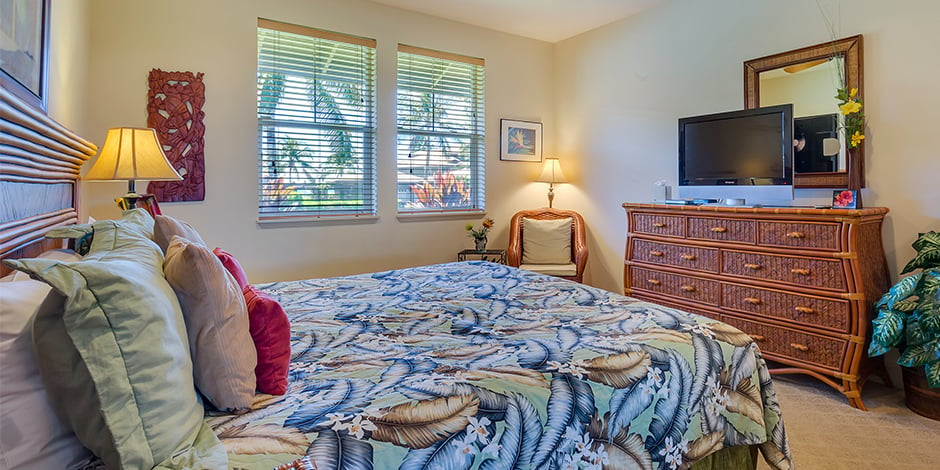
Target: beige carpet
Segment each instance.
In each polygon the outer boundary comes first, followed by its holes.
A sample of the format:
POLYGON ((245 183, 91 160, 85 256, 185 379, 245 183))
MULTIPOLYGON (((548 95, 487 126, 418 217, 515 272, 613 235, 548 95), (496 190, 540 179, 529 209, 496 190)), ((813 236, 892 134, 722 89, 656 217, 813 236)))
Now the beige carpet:
MULTIPOLYGON (((917 415, 904 406, 902 386, 891 389, 874 380, 864 386, 862 397, 869 411, 865 412, 850 407, 844 397, 834 390, 807 376, 792 375, 774 378, 790 442, 795 468, 799 470, 904 470, 940 469, 940 422, 917 415)), ((761 460, 758 470, 767 470, 767 466, 761 460)))

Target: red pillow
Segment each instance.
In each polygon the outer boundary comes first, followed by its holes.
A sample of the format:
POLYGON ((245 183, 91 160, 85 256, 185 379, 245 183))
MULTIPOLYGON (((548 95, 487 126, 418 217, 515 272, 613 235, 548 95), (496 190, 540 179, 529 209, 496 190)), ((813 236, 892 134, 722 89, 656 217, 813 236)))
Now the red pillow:
POLYGON ((243 290, 248 310, 250 334, 255 344, 258 358, 255 370, 258 391, 269 394, 282 395, 286 393, 291 349, 290 344, 291 335, 289 319, 280 304, 268 295, 251 285, 247 285, 243 290))
POLYGON ((217 247, 212 251, 219 259, 223 265, 232 275, 238 284, 240 289, 244 290, 248 283, 247 275, 238 261, 230 254, 218 247, 217 247))

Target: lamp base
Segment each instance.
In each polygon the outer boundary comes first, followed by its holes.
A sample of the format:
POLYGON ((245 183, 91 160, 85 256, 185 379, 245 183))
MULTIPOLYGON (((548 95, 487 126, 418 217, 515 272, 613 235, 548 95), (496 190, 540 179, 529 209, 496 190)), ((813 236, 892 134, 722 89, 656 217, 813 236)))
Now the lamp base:
POLYGON ((127 194, 121 197, 116 198, 115 201, 119 207, 123 210, 129 210, 137 208, 137 201, 141 199, 143 196, 135 192, 128 192, 127 194))

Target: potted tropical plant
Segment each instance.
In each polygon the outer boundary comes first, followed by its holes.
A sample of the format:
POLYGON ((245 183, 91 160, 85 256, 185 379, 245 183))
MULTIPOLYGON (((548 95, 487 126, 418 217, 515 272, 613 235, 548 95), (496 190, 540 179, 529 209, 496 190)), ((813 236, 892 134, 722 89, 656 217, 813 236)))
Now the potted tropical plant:
POLYGON ((869 356, 879 356, 897 347, 901 353, 897 363, 902 366, 907 406, 914 411, 930 418, 940 420, 940 234, 933 231, 921 235, 912 245, 918 254, 903 268, 901 275, 920 269, 921 271, 903 278, 884 295, 875 305, 878 314, 873 323, 873 335, 869 350, 869 356))

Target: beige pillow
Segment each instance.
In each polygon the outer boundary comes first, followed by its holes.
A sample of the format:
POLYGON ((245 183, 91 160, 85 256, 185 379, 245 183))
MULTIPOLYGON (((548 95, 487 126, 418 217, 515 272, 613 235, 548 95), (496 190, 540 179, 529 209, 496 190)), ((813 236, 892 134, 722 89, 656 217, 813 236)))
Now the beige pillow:
POLYGON ((176 293, 181 305, 193 360, 195 385, 217 409, 232 412, 248 411, 252 403, 256 386, 255 370, 257 359, 255 347, 250 335, 247 309, 243 294, 235 280, 215 255, 203 245, 175 235, 168 247, 164 264, 164 273, 170 285, 176 293))
POLYGON ((169 216, 161 215, 157 215, 155 219, 153 239, 161 249, 165 255, 174 235, 176 235, 198 244, 205 246, 205 243, 197 231, 191 225, 184 221, 169 216))
POLYGON ((523 264, 566 264, 571 263, 571 231, 572 217, 560 219, 549 219, 545 220, 526 218, 522 218, 523 264))

